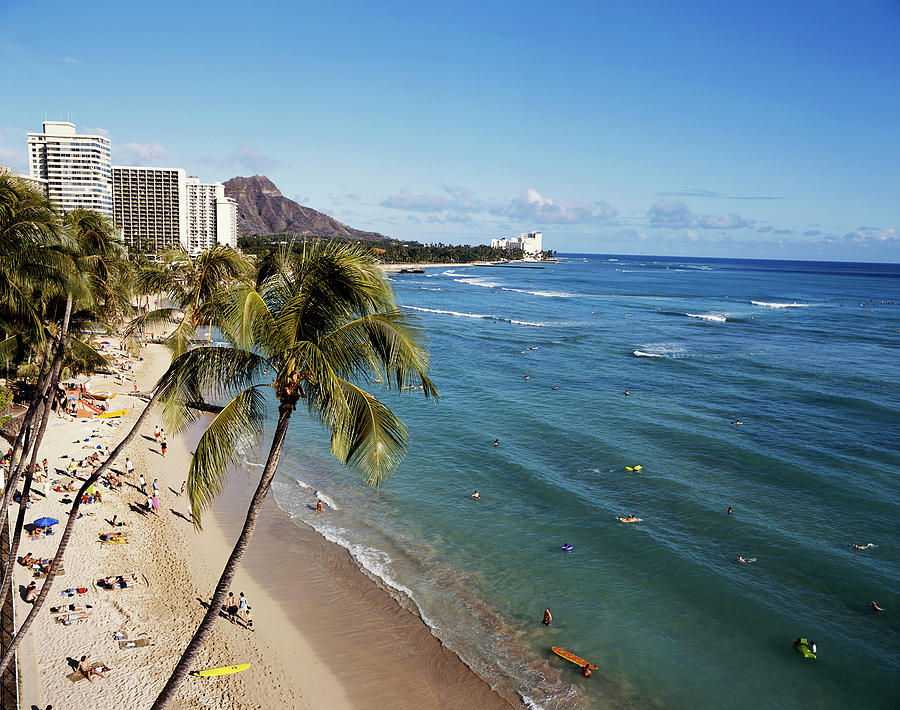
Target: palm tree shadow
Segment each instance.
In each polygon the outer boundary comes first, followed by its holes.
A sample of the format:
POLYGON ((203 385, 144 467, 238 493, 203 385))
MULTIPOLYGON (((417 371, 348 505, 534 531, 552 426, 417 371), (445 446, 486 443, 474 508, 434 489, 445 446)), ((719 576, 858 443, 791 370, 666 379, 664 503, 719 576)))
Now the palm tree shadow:
POLYGON ((175 516, 183 519, 188 522, 192 522, 189 517, 180 512, 170 508, 171 513, 175 516))

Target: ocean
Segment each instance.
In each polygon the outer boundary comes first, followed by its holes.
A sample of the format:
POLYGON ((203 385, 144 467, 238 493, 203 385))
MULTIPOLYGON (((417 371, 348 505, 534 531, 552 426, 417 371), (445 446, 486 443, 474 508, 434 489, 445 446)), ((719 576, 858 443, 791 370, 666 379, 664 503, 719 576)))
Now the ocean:
POLYGON ((581 255, 565 255, 559 263, 527 268, 451 266, 391 277, 401 304, 427 329, 440 401, 431 404, 414 391, 382 397, 408 424, 412 439, 407 460, 379 491, 365 486, 331 459, 325 434, 297 409, 273 492, 281 509, 347 548, 364 570, 385 580, 465 662, 501 691, 545 710, 568 708, 897 708, 900 693, 900 265, 581 255), (550 650, 553 645, 572 651, 600 667, 589 680, 550 650), (805 661, 791 646, 800 635, 817 642, 818 659, 805 661), (324 514, 311 510, 316 488, 328 505, 324 514), (540 624, 545 606, 553 611, 552 625, 540 624), (633 514, 641 521, 625 525, 618 518, 633 514))

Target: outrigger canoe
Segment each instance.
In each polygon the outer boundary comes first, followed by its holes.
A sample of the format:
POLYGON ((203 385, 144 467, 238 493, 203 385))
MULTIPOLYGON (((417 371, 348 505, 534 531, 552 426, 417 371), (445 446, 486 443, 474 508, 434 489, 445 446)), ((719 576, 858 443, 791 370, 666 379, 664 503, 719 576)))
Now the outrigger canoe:
POLYGON ((125 409, 126 410, 118 410, 99 414, 97 418, 116 418, 128 413, 129 410, 125 409))
POLYGON ((574 654, 561 648, 554 646, 552 650, 555 654, 583 668, 586 663, 591 670, 598 670, 597 666, 574 654))

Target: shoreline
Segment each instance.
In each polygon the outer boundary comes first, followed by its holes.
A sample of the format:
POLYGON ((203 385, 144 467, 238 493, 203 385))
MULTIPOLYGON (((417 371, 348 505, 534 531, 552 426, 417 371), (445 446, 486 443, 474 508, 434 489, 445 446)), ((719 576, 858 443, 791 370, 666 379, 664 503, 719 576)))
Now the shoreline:
MULTIPOLYGON (((75 526, 62 572, 19 652, 20 705, 90 707, 99 710, 149 706, 167 679, 202 616, 244 518, 254 482, 243 469, 230 472, 227 486, 204 517, 205 529, 197 534, 187 517, 187 499, 176 495, 187 472, 192 444, 201 434, 205 417, 177 436, 171 436, 165 458, 152 434, 153 416, 112 468, 124 475, 124 456, 130 456, 136 471, 118 491, 103 488, 103 503, 81 506, 86 517, 75 526), (65 677, 81 654, 112 667, 105 678, 73 683, 65 677), (49 607, 64 603, 90 605, 89 617, 66 626, 55 623, 49 607), (140 577, 135 588, 103 592, 94 584, 100 576, 135 573, 140 577), (161 490, 159 517, 145 511, 137 475, 143 473, 148 490, 156 477, 161 490), (108 521, 115 515, 128 523, 129 544, 100 545, 99 535, 113 530, 108 521), (130 640, 148 639, 146 646, 122 648, 112 634, 124 631, 130 640), (87 594, 59 599, 60 589, 86 587, 87 594)), ((209 679, 187 678, 171 705, 175 708, 236 708, 283 707, 338 710, 377 707, 420 709, 514 708, 438 640, 418 615, 405 609, 359 569, 347 551, 305 526, 297 526, 276 504, 270 492, 249 549, 234 579, 234 594, 244 590, 252 607, 254 631, 220 617, 198 660, 199 669, 249 661, 251 668, 241 673, 209 679)), ((96 419, 72 423, 53 413, 41 452, 50 462, 50 480, 68 484, 68 457, 86 457, 98 442, 111 448, 127 432, 146 403, 124 392, 131 384, 98 377, 93 381, 121 389, 115 404, 130 409, 116 429, 96 419)), ((168 363, 168 354, 161 345, 148 345, 134 371, 140 391, 150 390, 168 363)), ((47 514, 64 522, 66 493, 57 493, 45 482, 45 496, 35 495, 25 523, 47 514)), ((12 589, 19 624, 29 610, 21 595, 32 573, 16 563, 12 589)), ((60 538, 23 539, 19 552, 51 557, 60 538)))

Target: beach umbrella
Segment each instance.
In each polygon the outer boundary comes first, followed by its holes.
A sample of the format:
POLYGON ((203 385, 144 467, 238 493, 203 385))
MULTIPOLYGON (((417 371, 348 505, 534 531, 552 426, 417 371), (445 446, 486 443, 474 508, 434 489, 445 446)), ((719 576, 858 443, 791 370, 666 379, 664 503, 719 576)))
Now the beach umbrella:
POLYGON ((42 517, 35 520, 32 525, 35 527, 49 527, 58 524, 59 521, 51 517, 42 517))

